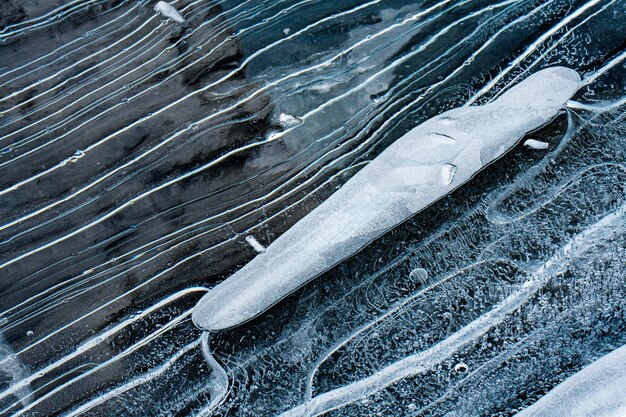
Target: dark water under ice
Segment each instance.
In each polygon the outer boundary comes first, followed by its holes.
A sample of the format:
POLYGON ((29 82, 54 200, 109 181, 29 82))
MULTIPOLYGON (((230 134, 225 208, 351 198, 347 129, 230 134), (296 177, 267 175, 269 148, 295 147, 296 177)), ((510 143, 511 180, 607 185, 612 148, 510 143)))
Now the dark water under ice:
POLYGON ((155 1, 83 0, 4 0, 0 12, 0 415, 48 416, 57 415, 129 416, 186 415, 246 416, 301 415, 323 413, 334 416, 513 416, 598 357, 626 344, 626 89, 626 0, 385 1, 255 0, 171 2, 188 22, 181 25, 154 12, 155 1), (460 189, 393 230, 250 323, 204 338, 191 321, 191 309, 205 292, 256 255, 244 238, 252 233, 265 246, 310 211, 366 163, 412 127, 444 110, 469 103, 484 103, 529 74, 554 64, 575 68, 585 80, 573 103, 552 123, 528 136, 551 144, 545 152, 519 146, 460 189), (226 387, 219 378, 219 367, 204 358, 210 350, 229 378, 226 387), (398 368, 402 378, 392 378, 387 371, 398 368))

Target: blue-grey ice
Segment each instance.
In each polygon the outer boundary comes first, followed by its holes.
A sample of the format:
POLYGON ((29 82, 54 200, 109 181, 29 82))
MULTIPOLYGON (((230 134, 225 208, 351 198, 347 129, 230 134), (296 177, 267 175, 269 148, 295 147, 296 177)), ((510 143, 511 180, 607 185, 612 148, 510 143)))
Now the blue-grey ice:
POLYGON ((447 111, 420 124, 392 144, 322 204, 297 223, 241 269, 207 293, 194 308, 193 321, 198 327, 210 331, 217 331, 236 326, 253 318, 342 260, 354 254, 387 231, 456 189, 517 144, 525 134, 550 122, 563 108, 579 87, 581 81, 577 71, 563 67, 552 67, 535 73, 511 88, 494 101, 481 106, 465 106, 447 111))
POLYGON ((580 417, 623 417, 626 413, 626 345, 602 357, 564 381, 531 406, 516 415, 516 417, 548 417, 557 416, 580 417))

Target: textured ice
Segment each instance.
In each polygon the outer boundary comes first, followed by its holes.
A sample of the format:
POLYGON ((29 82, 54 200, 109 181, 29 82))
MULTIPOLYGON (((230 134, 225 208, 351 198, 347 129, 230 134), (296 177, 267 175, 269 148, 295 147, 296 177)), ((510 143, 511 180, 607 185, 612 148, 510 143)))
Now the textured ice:
MULTIPOLYGON (((167 0, 187 21, 181 24, 153 9, 159 0, 2 0, 0 10, 0 416, 276 416, 301 410, 310 417, 315 409, 329 417, 510 417, 535 403, 562 382, 626 342, 626 116, 626 10, 623 0, 340 0, 167 0), (192 310, 201 297, 256 256, 248 235, 267 247, 410 129, 452 108, 490 102, 533 73, 554 66, 574 67, 583 79, 577 93, 553 121, 525 136, 549 145, 542 151, 518 145, 462 186, 372 242, 254 320, 227 331, 204 333, 191 322, 192 310)), ((433 134, 432 140, 453 145, 456 138, 433 134)), ((444 174, 443 163, 433 175, 443 185, 444 174)))
POLYGON ((179 23, 185 23, 185 20, 175 7, 168 3, 164 1, 160 1, 154 6, 154 10, 169 18, 179 23))
MULTIPOLYGON (((447 359, 454 356, 454 352, 461 350, 467 345, 483 336, 495 326, 503 322, 521 306, 543 289, 553 277, 566 273, 569 266, 566 260, 584 256, 601 242, 605 242, 617 236, 621 236, 626 230, 626 203, 617 210, 605 216, 574 237, 547 261, 536 268, 526 281, 515 290, 483 314, 443 340, 419 352, 396 361, 366 377, 315 396, 304 403, 282 414, 281 417, 292 417, 308 415, 321 415, 331 410, 354 403, 374 394, 399 381, 424 373, 439 366, 447 359)), ((618 390, 622 390, 623 369, 612 375, 607 375, 611 391, 604 390, 600 387, 598 397, 604 395, 615 397, 613 382, 618 390)), ((453 368, 455 372, 463 372, 470 368, 466 363, 457 364, 453 368)), ((623 395, 619 394, 609 407, 613 410, 622 403, 623 395)), ((597 403, 597 399, 589 401, 590 407, 597 403)), ((621 355, 619 360, 613 361, 612 365, 622 361, 621 355)), ((568 415, 558 413, 548 415, 568 415)))
POLYGON ((622 417, 626 415, 626 346, 623 346, 600 358, 564 381, 531 406, 516 415, 516 417, 553 417, 557 416, 578 417, 622 417))
POLYGON ((450 110, 419 125, 391 145, 323 203, 267 247, 266 251, 207 293, 193 309, 193 322, 202 329, 213 331, 230 328, 253 318, 321 273, 361 249, 374 239, 457 188, 510 149, 528 132, 542 126, 554 118, 579 88, 580 78, 576 71, 563 67, 554 67, 539 71, 511 88, 493 102, 480 106, 468 106, 450 110))
POLYGON ((245 240, 252 246, 254 250, 260 253, 265 251, 265 248, 254 236, 250 235, 246 236, 245 240))
POLYGON ((546 149, 550 146, 547 142, 543 142, 535 139, 528 139, 524 141, 524 146, 525 146, 532 149, 541 150, 546 149))

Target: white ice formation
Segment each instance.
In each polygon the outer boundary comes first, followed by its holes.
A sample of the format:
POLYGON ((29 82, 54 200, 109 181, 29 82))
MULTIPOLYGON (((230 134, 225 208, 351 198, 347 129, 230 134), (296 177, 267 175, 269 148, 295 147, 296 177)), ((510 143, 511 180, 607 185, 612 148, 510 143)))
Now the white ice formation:
POLYGON ((164 1, 160 1, 154 6, 154 10, 159 13, 166 17, 170 18, 175 21, 179 23, 185 23, 185 20, 175 7, 164 1))
POLYGON ((261 253, 265 251, 266 250, 264 246, 253 236, 252 235, 248 235, 245 239, 253 248, 254 249, 259 253, 261 253))
POLYGON ((580 417, 622 417, 626 415, 626 346, 623 346, 595 361, 564 381, 531 406, 516 415, 516 417, 548 417, 557 416, 580 417))
POLYGON ((194 308, 193 319, 196 326, 209 331, 217 331, 235 326, 253 318, 331 267, 360 250, 373 240, 454 190, 513 147, 525 134, 546 124, 560 112, 579 87, 580 78, 576 71, 563 67, 552 67, 535 73, 510 89, 493 102, 480 106, 467 106, 453 109, 420 124, 392 144, 329 198, 268 246, 266 250, 234 274, 207 293, 194 308))
POLYGON ((540 141, 535 139, 528 139, 524 142, 524 146, 525 146, 531 149, 540 150, 548 149, 549 145, 547 142, 540 141))

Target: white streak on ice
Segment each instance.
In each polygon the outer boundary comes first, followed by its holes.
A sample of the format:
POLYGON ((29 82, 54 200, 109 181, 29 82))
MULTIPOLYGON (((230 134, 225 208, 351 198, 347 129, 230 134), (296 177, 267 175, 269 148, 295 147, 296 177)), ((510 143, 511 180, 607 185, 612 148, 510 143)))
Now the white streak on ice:
POLYGON ((266 248, 253 236, 249 235, 245 237, 246 242, 250 244, 256 252, 260 253, 265 252, 266 248))
POLYGON ((594 0, 586 3, 566 18, 541 35, 537 40, 527 47, 525 51, 509 64, 505 70, 500 73, 490 82, 475 94, 473 96, 466 104, 466 107, 474 103, 479 98, 485 94, 490 90, 508 73, 519 66, 527 57, 537 50, 538 47, 556 33, 575 19, 582 15, 591 8, 603 0, 594 0))
MULTIPOLYGON (((101 344, 106 342, 109 338, 123 329, 136 323, 153 313, 183 297, 189 294, 197 292, 203 292, 207 290, 205 287, 191 287, 173 294, 151 306, 145 310, 93 337, 87 340, 78 346, 75 351, 54 362, 14 384, 8 389, 0 393, 0 401, 11 395, 15 395, 18 391, 26 388, 41 376, 50 373, 84 353, 101 344)), ((178 323, 189 314, 185 313, 172 322, 174 324, 178 323)), ((31 346, 35 346, 52 335, 48 335, 31 346)), ((0 361, 0 368, 6 364, 6 358, 0 361)), ((17 353, 18 355, 29 349, 25 349, 17 353)), ((0 410, 0 414, 5 411, 7 410, 0 410)), ((116 360, 122 356, 118 355, 116 360)))
MULTIPOLYGON (((114 389, 82 405, 76 409, 65 415, 65 417, 71 417, 78 416, 102 404, 111 399, 119 396, 137 387, 147 383, 163 374, 177 362, 181 357, 197 348, 200 344, 199 339, 181 348, 165 362, 154 369, 149 371, 114 389)), ((16 415, 22 415, 24 410, 20 410, 16 415)))
POLYGON ((211 415, 212 411, 224 402, 228 393, 229 383, 228 375, 224 369, 215 359, 210 351, 208 340, 209 334, 208 332, 204 332, 201 338, 201 347, 203 356, 207 363, 211 369, 209 384, 209 388, 210 402, 195 415, 200 416, 211 415))
MULTIPOLYGON (((158 110, 133 122, 122 129, 108 135, 84 150, 85 154, 109 140, 131 129, 154 116, 174 107, 186 99, 199 94, 227 80, 244 68, 253 59, 281 43, 293 38, 317 26, 341 16, 351 14, 380 2, 380 0, 373 0, 349 10, 341 12, 312 23, 292 34, 260 49, 245 59, 238 68, 231 71, 219 79, 208 84, 172 102, 158 110)), ((277 139, 283 134, 279 134, 266 141, 254 142, 231 151, 200 167, 186 173, 127 201, 115 209, 82 227, 30 251, 20 255, 0 265, 1 269, 66 240, 113 216, 127 208, 137 201, 171 185, 194 175, 220 163, 233 155, 277 139)), ((236 109, 242 104, 251 99, 260 95, 274 86, 308 72, 311 72, 329 65, 360 45, 370 42, 384 33, 389 31, 394 27, 389 27, 375 35, 357 42, 345 50, 320 63, 289 74, 257 90, 245 98, 238 101, 195 122, 200 124, 236 109)), ((122 170, 130 166, 149 155, 154 153, 183 134, 186 130, 180 130, 165 139, 155 146, 65 197, 11 223, 11 226, 69 200, 86 191, 122 170)), ((6 189, 0 191, 0 195, 6 192, 13 191, 23 185, 34 180, 44 174, 38 174, 6 189)), ((398 24, 404 24, 410 20, 416 20, 431 9, 427 9, 398 24)), ((44 172, 49 173, 62 166, 58 164, 44 172)))

